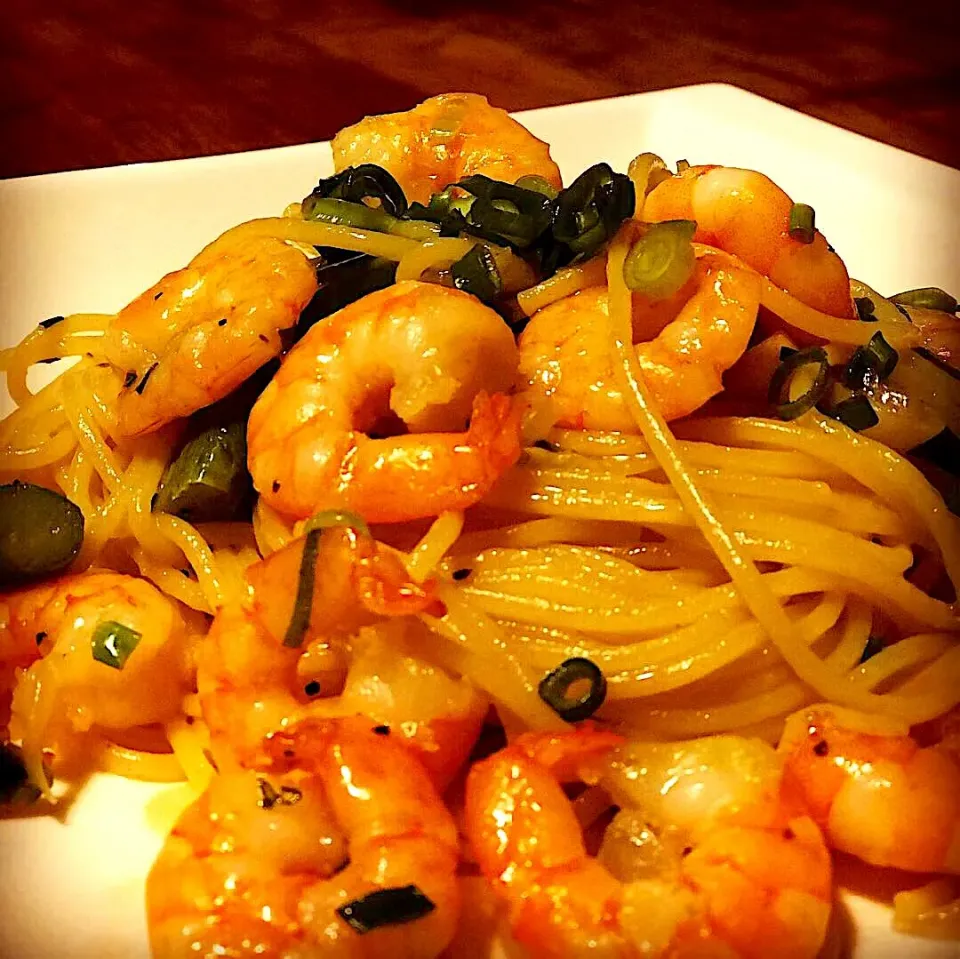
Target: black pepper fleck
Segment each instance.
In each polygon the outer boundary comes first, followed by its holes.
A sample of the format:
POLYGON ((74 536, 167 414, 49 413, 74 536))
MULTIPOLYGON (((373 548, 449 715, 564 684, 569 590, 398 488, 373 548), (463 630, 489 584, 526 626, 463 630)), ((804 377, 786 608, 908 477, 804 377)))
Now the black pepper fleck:
POLYGON ((41 631, 36 633, 36 643, 38 646, 45 640, 47 636, 46 632, 41 631))
POLYGON ((387 725, 380 725, 373 727, 373 731, 376 735, 385 736, 390 734, 390 727, 387 725))
POLYGON ((315 696, 319 694, 321 690, 321 684, 317 681, 314 680, 307 683, 304 688, 305 694, 309 696, 315 696))
POLYGON ((279 492, 281 485, 279 481, 275 480, 272 484, 272 491, 275 493, 279 492))
POLYGON ((814 746, 813 751, 816 755, 822 757, 827 755, 829 751, 828 743, 824 740, 822 740, 814 746))
POLYGON ((457 581, 461 581, 469 577, 472 571, 470 568, 462 568, 455 570, 452 574, 452 578, 457 581))

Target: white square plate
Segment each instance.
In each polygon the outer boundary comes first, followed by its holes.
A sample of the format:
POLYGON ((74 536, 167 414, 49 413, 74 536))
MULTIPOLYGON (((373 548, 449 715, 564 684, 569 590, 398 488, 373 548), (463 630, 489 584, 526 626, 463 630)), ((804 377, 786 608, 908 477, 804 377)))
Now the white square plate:
MULTIPOLYGON (((957 171, 836 128, 727 85, 706 85, 532 111, 519 118, 550 144, 567 182, 590 164, 604 159, 622 171, 637 152, 654 151, 671 163, 678 159, 743 166, 766 172, 795 199, 815 205, 818 225, 845 259, 851 273, 884 292, 933 285, 960 291, 960 177, 957 171)), ((0 182, 0 345, 10 345, 46 316, 81 311, 114 312, 166 272, 178 268, 211 239, 230 226, 253 217, 274 215, 309 191, 317 179, 333 171, 327 144, 311 144, 242 154, 50 175, 0 182)), ((0 821, 0 956, 10 959, 148 959, 143 911, 143 879, 163 839, 148 822, 147 803, 154 794, 172 787, 156 787, 100 776, 89 785, 62 824, 50 817, 0 821)), ((860 896, 846 896, 856 930, 855 959, 943 959, 960 956, 958 945, 905 939, 890 932, 889 910, 860 896)))

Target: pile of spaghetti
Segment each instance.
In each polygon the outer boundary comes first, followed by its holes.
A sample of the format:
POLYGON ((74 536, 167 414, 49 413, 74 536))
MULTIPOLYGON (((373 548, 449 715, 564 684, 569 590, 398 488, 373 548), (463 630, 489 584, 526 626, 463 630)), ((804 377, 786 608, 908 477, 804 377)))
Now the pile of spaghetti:
MULTIPOLYGON (((244 607, 253 593, 246 572, 272 555, 300 544, 288 614, 308 628, 317 532, 333 523, 364 531, 438 602, 418 611, 417 655, 484 694, 510 740, 523 730, 561 730, 585 718, 632 739, 670 742, 728 732, 777 744, 788 716, 813 702, 849 707, 936 738, 960 700, 960 522, 946 505, 955 494, 960 411, 955 299, 928 288, 886 298, 848 276, 805 204, 795 204, 760 173, 679 163, 676 174, 644 153, 622 175, 599 163, 563 189, 545 147, 507 118, 467 134, 475 104, 461 97, 455 122, 422 125, 414 149, 456 141, 426 178, 361 124, 333 142, 338 171, 283 216, 241 223, 116 315, 76 314, 48 319, 0 357, 15 409, 0 425, 0 554, 10 629, 20 616, 36 647, 3 654, 0 671, 14 697, 0 715, 34 784, 48 791, 43 762, 64 766, 49 730, 58 698, 56 673, 42 671, 55 631, 16 606, 16 595, 56 588, 50 577, 110 571, 147 580, 172 600, 198 645, 217 611, 244 607), (407 348, 431 363, 423 383, 401 385, 407 348), (31 390, 27 372, 44 362, 57 364, 45 386, 31 390), (391 445, 422 468, 389 466, 391 445), (433 306, 424 288, 456 297, 433 306)), ((206 716, 189 654, 166 714, 143 721, 103 721, 89 681, 59 698, 74 711, 86 761, 127 776, 206 783, 213 773, 206 716)), ((349 629, 316 673, 296 674, 334 704, 351 666, 349 629)), ((94 636, 95 660, 123 668, 131 629, 94 636)))

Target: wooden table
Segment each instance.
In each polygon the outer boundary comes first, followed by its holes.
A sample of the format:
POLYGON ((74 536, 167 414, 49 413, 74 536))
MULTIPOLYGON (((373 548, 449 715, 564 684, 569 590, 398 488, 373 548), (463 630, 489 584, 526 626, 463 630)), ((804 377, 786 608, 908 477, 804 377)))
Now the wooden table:
POLYGON ((955 0, 906 3, 901 0, 685 0, 566 0, 488 0, 473 3, 430 0, 53 0, 1 0, 0 19, 0 175, 7 176, 244 150, 323 139, 364 114, 407 108, 428 95, 449 90, 476 90, 510 110, 709 81, 726 81, 837 124, 953 166, 960 166, 958 94, 960 63, 955 0))

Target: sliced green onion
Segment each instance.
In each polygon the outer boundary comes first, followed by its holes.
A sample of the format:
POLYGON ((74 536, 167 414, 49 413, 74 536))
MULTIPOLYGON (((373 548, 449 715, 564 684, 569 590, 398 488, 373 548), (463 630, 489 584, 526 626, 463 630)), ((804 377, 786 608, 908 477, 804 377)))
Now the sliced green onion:
POLYGON ((794 353, 783 359, 772 376, 767 399, 780 419, 787 420, 795 419, 817 404, 828 388, 829 360, 825 351, 820 347, 810 347, 794 353), (817 370, 812 384, 803 394, 795 399, 790 399, 792 381, 800 369, 812 365, 817 365, 817 370))
POLYGON ((641 293, 653 300, 665 299, 679 290, 690 278, 694 270, 696 260, 692 242, 698 224, 689 220, 674 220, 652 224, 633 246, 626 258, 623 268, 624 281, 632 291, 641 293))
POLYGON ((799 352, 797 349, 789 346, 781 346, 779 353, 779 361, 781 362, 785 360, 789 357, 799 352))
POLYGON ((540 698, 563 719, 568 722, 577 722, 592 716, 605 700, 607 687, 606 680, 598 666, 587 658, 577 657, 566 660, 539 682, 538 691, 540 698), (573 688, 581 685, 585 686, 582 692, 571 695, 573 688))
POLYGON ((690 164, 688 160, 684 159, 680 159, 676 161, 676 171, 678 175, 683 173, 690 168, 690 164))
POLYGON ((286 647, 297 648, 302 645, 311 620, 316 564, 319 551, 319 542, 323 529, 312 529, 306 534, 298 573, 297 590, 290 622, 285 633, 283 643, 286 647))
POLYGON ((958 308, 958 301, 952 296, 940 288, 928 287, 905 291, 890 297, 891 301, 897 304, 935 310, 954 314, 958 308))
POLYGON ((623 221, 633 216, 636 206, 636 191, 633 183, 627 176, 614 172, 608 164, 599 162, 579 175, 569 187, 561 191, 554 204, 552 228, 554 240, 567 247, 574 259, 586 260, 616 233, 623 221))
POLYGON ((91 642, 93 659, 116 670, 122 670, 130 656, 136 649, 142 637, 141 633, 115 621, 104 621, 95 628, 91 642))
POLYGON ((647 152, 639 155, 632 160, 628 168, 627 174, 636 188, 638 200, 646 196, 660 183, 672 177, 672 175, 661 157, 655 154, 647 152))
POLYGON ((879 422, 879 418, 868 398, 861 394, 844 399, 830 409, 825 411, 831 417, 838 420, 855 432, 861 432, 874 426, 879 422))
POLYGON ((854 297, 854 303, 859 320, 863 322, 877 322, 877 318, 874 312, 875 305, 872 299, 868 297, 854 297))
POLYGON ((451 274, 456 288, 472 294, 485 303, 490 303, 503 291, 503 283, 495 260, 491 251, 486 245, 478 244, 451 266, 451 274))
POLYGON ((377 890, 350 902, 336 910, 339 916, 358 934, 363 935, 381 927, 411 922, 420 919, 432 912, 437 907, 417 886, 411 885, 377 890))
POLYGON ((57 315, 48 318, 42 321, 40 321, 39 326, 44 329, 48 329, 56 325, 65 320, 65 316, 61 315, 57 315))
POLYGON ((379 209, 372 208, 360 203, 333 198, 317 198, 309 197, 309 212, 307 212, 307 200, 304 201, 304 219, 381 232, 390 232, 391 226, 397 222, 396 218, 379 209))
POLYGON ((805 244, 812 244, 816 232, 815 225, 815 211, 810 205, 801 203, 794 203, 790 210, 788 231, 791 238, 805 244))
POLYGON ((538 193, 550 200, 555 199, 559 192, 556 187, 544 178, 536 175, 526 175, 519 178, 515 184, 518 188, 538 193))
POLYGON ((349 511, 331 509, 321 511, 315 514, 304 524, 303 533, 308 533, 317 530, 322 530, 337 527, 351 528, 359 531, 365 535, 369 535, 369 527, 363 518, 357 514, 349 511))
POLYGON ((253 498, 253 486, 247 469, 246 452, 246 415, 234 421, 212 425, 187 442, 177 456, 166 469, 153 504, 153 511, 173 514, 192 522, 230 521, 241 517, 253 498))
POLYGON ((0 587, 19 585, 27 581, 55 574, 67 568, 79 552, 84 538, 84 516, 79 507, 61 494, 36 485, 15 481, 11 484, 0 486, 0 587))
POLYGON ((269 781, 263 778, 258 778, 257 782, 260 795, 257 805, 264 809, 269 810, 278 805, 285 806, 293 806, 302 799, 302 791, 294 787, 282 786, 278 792, 269 781))
POLYGON ((869 380, 883 381, 894 371, 899 359, 899 353, 888 344, 881 333, 877 331, 867 345, 859 347, 853 353, 843 372, 843 381, 850 389, 863 389, 869 380))
MULTIPOLYGON (((27 805, 38 801, 42 794, 39 788, 31 782, 28 770, 22 756, 21 748, 10 743, 0 743, 0 807, 7 805, 27 805)), ((44 761, 43 770, 49 785, 53 784, 53 778, 46 763, 44 761)))
POLYGON ((486 239, 524 249, 533 244, 550 225, 550 198, 541 192, 496 180, 477 174, 458 181, 454 186, 471 194, 475 199, 464 214, 470 231, 486 239))
POLYGON ((316 268, 318 288, 310 302, 301 313, 296 326, 296 339, 300 338, 314 324, 365 295, 393 284, 397 267, 396 262, 362 253, 351 253, 345 257, 328 263, 324 253, 324 260, 316 268))
POLYGON ((321 179, 308 197, 304 198, 301 205, 302 214, 305 219, 314 219, 313 212, 317 201, 329 198, 346 201, 353 204, 361 204, 368 199, 379 201, 382 212, 395 217, 403 216, 407 209, 407 202, 403 191, 393 176, 384 168, 371 164, 362 164, 344 170, 328 178, 321 179))
POLYGON ((866 642, 859 661, 860 665, 864 663, 880 652, 885 648, 885 644, 882 638, 874 635, 870 635, 866 642))
POLYGON ((298 575, 297 588, 291 619, 284 636, 283 645, 296 649, 302 645, 312 617, 312 604, 317 560, 319 555, 320 538, 325 529, 337 526, 358 529, 365 534, 369 531, 366 523, 357 515, 346 511, 328 510, 315 514, 304 526, 305 538, 298 575))

